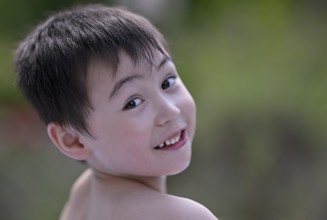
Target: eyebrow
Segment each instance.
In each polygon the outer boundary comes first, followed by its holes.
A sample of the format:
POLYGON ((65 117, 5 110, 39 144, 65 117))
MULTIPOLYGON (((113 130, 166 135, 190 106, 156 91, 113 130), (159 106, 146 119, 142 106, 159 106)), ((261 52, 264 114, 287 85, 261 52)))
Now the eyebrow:
POLYGON ((158 66, 156 66, 157 71, 158 70, 161 68, 163 67, 161 66, 165 66, 163 65, 169 61, 172 61, 172 59, 168 56, 166 54, 158 66))
POLYGON ((129 76, 124 78, 120 80, 116 83, 115 84, 113 89, 110 95, 109 99, 113 97, 123 85, 127 83, 136 79, 144 78, 144 76, 142 75, 131 75, 133 76, 129 76))
MULTIPOLYGON (((109 97, 109 99, 113 97, 119 90, 123 85, 127 83, 136 79, 141 79, 145 76, 136 74, 137 75, 128 76, 122 79, 115 83, 114 87, 109 97)), ((155 66, 156 70, 158 70, 164 66, 168 61, 172 61, 172 60, 169 56, 165 56, 162 60, 158 66, 155 66)))

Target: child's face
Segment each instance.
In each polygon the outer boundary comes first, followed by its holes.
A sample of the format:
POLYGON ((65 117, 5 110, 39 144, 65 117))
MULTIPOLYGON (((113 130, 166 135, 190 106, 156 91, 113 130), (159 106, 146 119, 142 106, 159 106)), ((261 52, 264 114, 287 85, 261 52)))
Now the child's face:
POLYGON ((137 66, 123 51, 120 55, 120 63, 117 70, 117 76, 113 76, 112 69, 101 62, 93 62, 88 71, 87 86, 89 97, 93 110, 87 120, 88 126, 91 133, 95 138, 91 138, 87 136, 81 136, 81 143, 92 152, 87 162, 93 169, 110 174, 125 176, 148 176, 171 175, 183 171, 189 164, 191 157, 191 146, 195 128, 195 104, 192 97, 187 90, 178 75, 173 62, 167 56, 155 50, 153 65, 149 65, 148 61, 142 59, 137 66), (163 147, 159 146, 165 143, 163 147))

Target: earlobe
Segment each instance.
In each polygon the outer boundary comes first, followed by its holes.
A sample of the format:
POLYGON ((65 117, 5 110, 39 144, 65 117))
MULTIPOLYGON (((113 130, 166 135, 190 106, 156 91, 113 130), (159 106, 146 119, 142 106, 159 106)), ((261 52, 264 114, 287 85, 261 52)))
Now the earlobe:
POLYGON ((61 152, 65 155, 73 159, 78 160, 85 160, 89 157, 90 153, 90 152, 80 141, 78 135, 74 133, 68 129, 58 124, 54 123, 49 123, 47 126, 47 132, 49 136, 52 141, 61 152))

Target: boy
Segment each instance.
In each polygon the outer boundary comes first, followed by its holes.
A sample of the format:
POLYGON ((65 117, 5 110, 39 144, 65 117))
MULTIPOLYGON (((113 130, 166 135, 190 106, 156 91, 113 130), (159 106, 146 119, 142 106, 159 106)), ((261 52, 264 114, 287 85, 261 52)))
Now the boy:
POLYGON ((125 10, 98 5, 88 5, 74 8, 54 14, 36 28, 18 47, 15 60, 18 84, 28 100, 32 103, 47 126, 47 131, 51 140, 63 154, 76 160, 86 161, 89 167, 74 184, 68 201, 61 216, 61 220, 94 220, 115 219, 119 220, 130 219, 150 220, 159 219, 191 219, 212 220, 217 218, 205 207, 191 200, 166 194, 166 176, 180 173, 189 165, 191 157, 191 145, 195 129, 195 103, 178 75, 164 39, 157 29, 144 18, 125 10))

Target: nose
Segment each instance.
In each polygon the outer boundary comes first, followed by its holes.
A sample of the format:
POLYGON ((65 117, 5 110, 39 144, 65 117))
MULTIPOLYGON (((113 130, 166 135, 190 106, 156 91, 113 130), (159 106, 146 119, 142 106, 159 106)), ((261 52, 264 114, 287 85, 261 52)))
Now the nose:
POLYGON ((172 100, 166 97, 162 97, 157 100, 158 105, 157 106, 157 111, 156 122, 158 126, 162 126, 172 121, 176 120, 181 113, 181 110, 177 104, 172 100))

